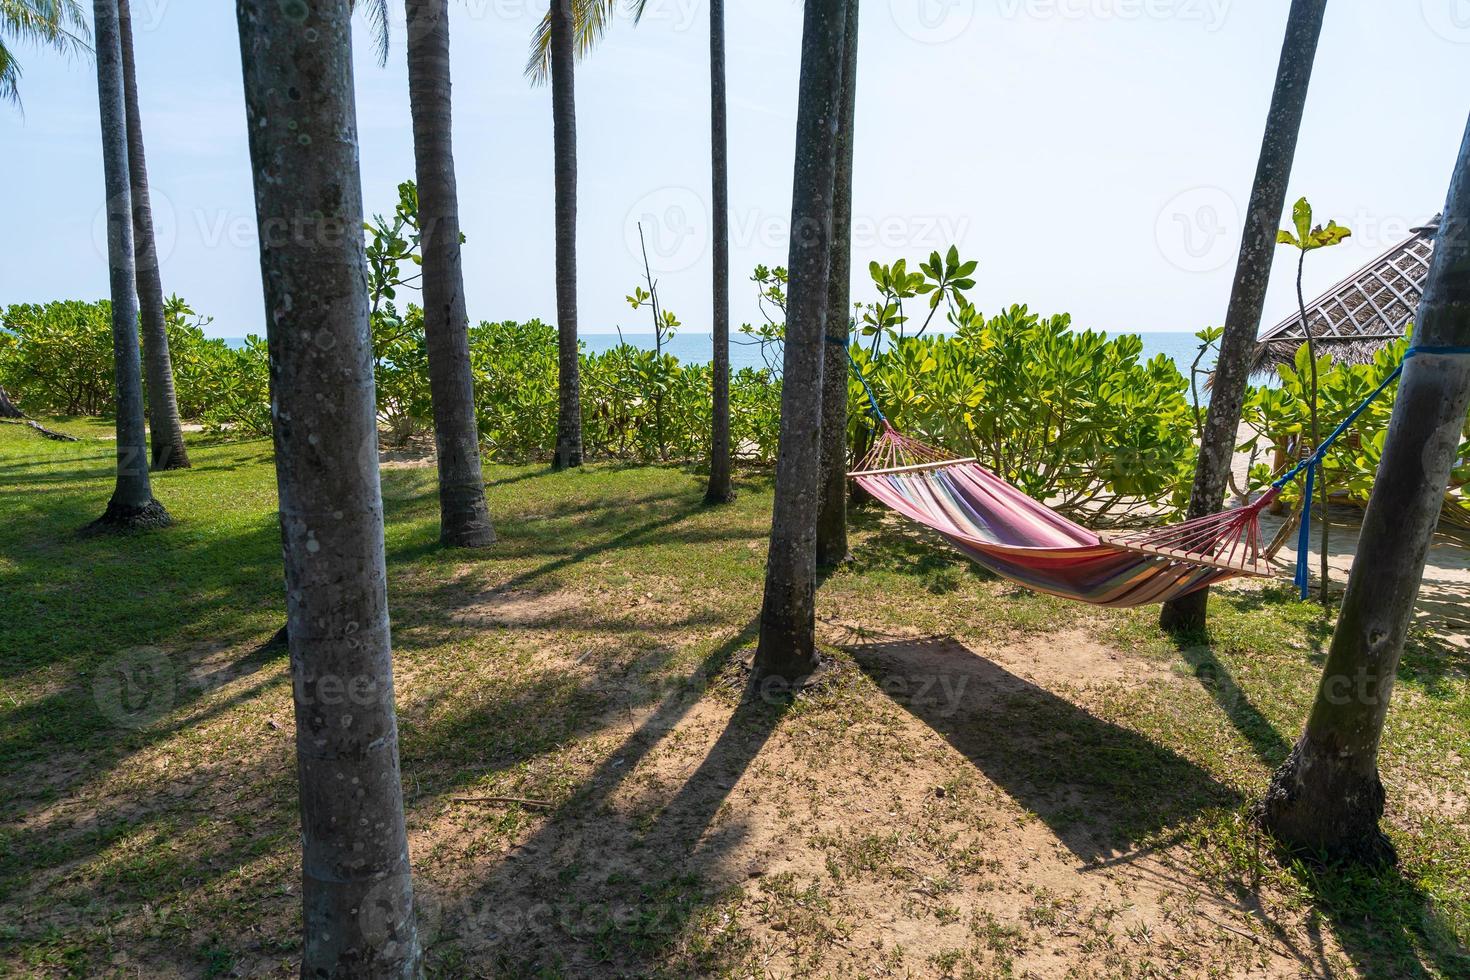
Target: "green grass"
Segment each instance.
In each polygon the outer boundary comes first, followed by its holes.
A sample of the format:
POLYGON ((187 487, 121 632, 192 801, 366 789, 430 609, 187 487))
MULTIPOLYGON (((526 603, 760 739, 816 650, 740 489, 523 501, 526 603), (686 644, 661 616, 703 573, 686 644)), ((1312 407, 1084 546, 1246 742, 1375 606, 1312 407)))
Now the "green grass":
MULTIPOLYGON (((765 473, 743 473, 734 506, 705 508, 696 472, 599 464, 564 474, 533 466, 486 468, 499 543, 483 555, 439 550, 432 468, 385 469, 383 477, 405 794, 430 972, 443 976, 1012 974, 1158 976, 1283 972, 1452 977, 1470 974, 1470 684, 1466 651, 1420 629, 1406 651, 1382 750, 1390 833, 1403 859, 1396 870, 1326 869, 1278 856, 1243 816, 1296 735, 1312 695, 1332 624, 1281 588, 1218 593, 1209 638, 1178 644, 1155 629, 1156 610, 1100 611, 1033 594, 985 575, 929 537, 871 510, 854 515, 853 560, 824 581, 818 620, 833 666, 793 703, 765 703, 741 694, 761 593, 771 486, 765 473), (1124 676, 1099 680, 1043 670, 1052 647, 1080 636, 1124 657, 1124 676), (545 801, 544 807, 460 805, 453 798, 494 794, 545 801)), ((155 475, 155 490, 178 524, 150 535, 82 538, 77 532, 106 506, 113 461, 106 425, 71 418, 46 422, 83 440, 57 444, 19 427, 0 425, 0 773, 0 973, 26 976, 285 975, 293 970, 299 896, 290 682, 285 652, 265 645, 285 616, 269 442, 193 441, 191 470, 155 475)))

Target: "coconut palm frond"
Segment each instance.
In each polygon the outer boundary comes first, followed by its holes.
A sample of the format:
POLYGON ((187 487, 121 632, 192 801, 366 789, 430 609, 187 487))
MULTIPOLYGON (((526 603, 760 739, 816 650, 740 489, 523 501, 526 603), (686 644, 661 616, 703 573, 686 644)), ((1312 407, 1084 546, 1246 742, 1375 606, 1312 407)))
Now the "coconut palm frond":
POLYGON ((31 42, 70 54, 90 52, 90 29, 80 0, 0 0, 0 36, 31 42))
POLYGON ((375 51, 376 59, 380 67, 386 66, 389 54, 390 33, 389 28, 388 0, 352 0, 351 6, 355 12, 359 7, 368 26, 375 51))
MULTIPOLYGON (((584 58, 606 34, 616 14, 617 0, 572 0, 572 11, 574 20, 576 54, 578 58, 584 58)), ((550 75, 550 10, 533 29, 530 54, 525 70, 526 75, 533 85, 545 84, 550 75)), ((645 11, 647 0, 628 0, 627 7, 637 25, 645 11)))
POLYGON ((7 39, 27 41, 71 55, 90 53, 90 31, 80 0, 0 0, 0 102, 20 103, 18 85, 22 70, 12 50, 5 43, 7 39))
POLYGON ((544 85, 549 77, 550 58, 551 15, 549 9, 533 30, 531 38, 530 54, 524 70, 525 75, 533 85, 544 85))
POLYGON ((0 102, 19 103, 17 84, 21 74, 19 66, 5 45, 3 39, 0 39, 0 102))

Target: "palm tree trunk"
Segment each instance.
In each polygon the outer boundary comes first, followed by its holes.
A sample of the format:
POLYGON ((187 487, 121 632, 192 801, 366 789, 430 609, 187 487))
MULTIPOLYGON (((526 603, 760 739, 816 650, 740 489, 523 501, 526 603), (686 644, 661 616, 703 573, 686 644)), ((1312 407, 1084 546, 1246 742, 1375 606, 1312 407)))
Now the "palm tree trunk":
POLYGON ((1285 843, 1332 855, 1373 860, 1392 859, 1393 848, 1378 827, 1385 799, 1377 767, 1378 750, 1407 630, 1470 401, 1470 275, 1470 127, 1466 125, 1412 338, 1416 348, 1457 347, 1460 355, 1420 354, 1405 364, 1334 637, 1305 730, 1274 777, 1257 813, 1265 826, 1285 843))
POLYGON ((0 386, 0 418, 9 419, 21 419, 25 417, 24 413, 14 403, 4 388, 0 386))
POLYGON ((823 363, 829 284, 837 131, 847 0, 807 0, 804 19, 789 254, 789 294, 783 368, 781 415, 773 513, 755 674, 794 681, 815 668, 814 604, 816 581, 816 522, 819 509, 823 363))
POLYGON ((574 19, 571 0, 551 0, 551 76, 554 149, 555 253, 559 359, 559 414, 553 465, 559 469, 581 466, 583 459, 577 316, 577 275, 576 246, 577 198, 576 121, 574 81, 574 19))
POLYGON ((301 822, 304 923, 303 976, 414 977, 421 971, 402 801, 385 576, 383 527, 353 82, 349 0, 285 3, 280 0, 238 0, 237 7, 270 353, 273 426, 287 602, 287 632, 292 667, 301 822))
POLYGON ((138 337, 133 231, 129 187, 127 132, 122 59, 117 0, 94 0, 94 27, 106 197, 108 253, 114 351, 117 474, 114 492, 104 514, 88 530, 165 526, 171 522, 166 510, 154 499, 151 488, 138 337))
MULTIPOLYGON (((1327 0, 1292 0, 1273 92, 1250 199, 1206 417, 1188 511, 1189 519, 1218 512, 1224 501, 1249 373, 1250 354, 1255 342, 1275 251, 1276 233, 1285 204, 1287 189, 1327 0)), ((1209 590, 1201 589, 1163 605, 1161 627, 1186 632, 1204 629, 1209 590)))
POLYGON ((147 409, 151 442, 151 467, 157 471, 190 467, 178 408, 165 320, 164 299, 156 244, 137 85, 129 0, 118 0, 127 133, 127 141, 134 236, 137 290, 143 338, 142 353, 147 386, 147 409))
POLYGON ((467 329, 456 178, 453 160, 448 0, 406 0, 410 100, 419 197, 425 330, 437 456, 442 544, 453 547, 485 547, 494 542, 495 535, 485 499, 467 329))
POLYGON ((858 0, 848 0, 844 31, 845 45, 841 83, 840 119, 838 123, 828 302, 822 389, 822 492, 817 527, 817 560, 820 567, 832 567, 848 558, 847 515, 847 489, 848 351, 850 326, 851 225, 858 39, 858 0))
POLYGON ((712 281, 713 306, 712 417, 710 475, 705 500, 713 505, 733 500, 731 428, 729 392, 730 375, 729 352, 728 154, 725 54, 724 0, 710 0, 711 143, 713 268, 712 281))

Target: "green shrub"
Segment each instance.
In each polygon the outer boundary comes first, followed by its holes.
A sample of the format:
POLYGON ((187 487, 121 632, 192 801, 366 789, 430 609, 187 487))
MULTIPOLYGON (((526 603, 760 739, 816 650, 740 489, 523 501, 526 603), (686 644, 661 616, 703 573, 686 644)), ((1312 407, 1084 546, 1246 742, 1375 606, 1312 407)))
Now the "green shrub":
POLYGON ((378 423, 385 432, 384 440, 393 445, 402 445, 421 432, 432 429, 432 411, 428 372, 428 361, 422 308, 412 305, 401 316, 393 303, 387 302, 371 316, 378 423))
MULTIPOLYGON (((637 461, 699 461, 709 453, 711 371, 708 365, 683 364, 670 355, 621 344, 603 353, 580 355, 584 443, 588 456, 637 461)), ((470 329, 470 347, 479 424, 488 458, 504 460, 548 458, 553 450, 558 412, 558 350, 556 329, 537 320, 526 322, 486 322, 470 329)), ((744 369, 732 378, 732 436, 742 454, 759 463, 774 459, 780 385, 768 372, 744 369)))
POLYGON ((535 319, 521 324, 513 321, 485 322, 469 329, 470 354, 475 387, 477 419, 487 458, 503 460, 547 458, 552 451, 557 417, 557 333, 555 328, 535 319))
POLYGON ((272 431, 269 392, 269 358, 265 339, 253 334, 246 337, 242 349, 231 349, 222 342, 209 348, 209 368, 206 376, 209 395, 197 417, 211 431, 250 436, 270 436, 272 431))
MULTIPOLYGON (((109 415, 114 407, 113 348, 110 301, 57 301, 40 306, 18 303, 0 313, 0 382, 27 411, 77 415, 109 415)), ((212 320, 196 314, 182 299, 173 295, 165 304, 166 326, 180 414, 185 418, 208 422, 214 418, 235 422, 237 413, 249 417, 257 399, 264 405, 264 358, 262 349, 258 377, 244 378, 239 375, 254 365, 250 358, 243 359, 221 339, 205 337, 204 329, 212 320)), ((256 432, 259 419, 250 419, 246 431, 256 432)), ((264 423, 269 432, 268 411, 264 423)))
POLYGON ((0 384, 28 412, 73 415, 102 415, 113 411, 113 348, 110 303, 67 300, 38 305, 18 304, 5 308, 0 320, 10 340, 0 352, 0 384))

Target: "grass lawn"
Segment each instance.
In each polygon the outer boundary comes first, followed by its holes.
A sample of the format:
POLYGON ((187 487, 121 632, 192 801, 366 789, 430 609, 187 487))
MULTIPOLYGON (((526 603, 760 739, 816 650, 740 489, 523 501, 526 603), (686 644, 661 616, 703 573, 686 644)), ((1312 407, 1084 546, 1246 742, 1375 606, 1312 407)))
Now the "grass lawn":
MULTIPOLYGON (((689 470, 598 465, 559 475, 538 466, 487 469, 500 543, 483 555, 439 550, 432 467, 384 469, 390 595, 410 841, 430 973, 446 976, 1470 976, 1470 655, 1428 631, 1410 637, 1382 752, 1390 830, 1403 864, 1383 873, 1313 867, 1277 857, 1244 817, 1303 722, 1332 625, 1283 588, 1222 590, 1212 604, 1213 636, 1194 645, 1172 643, 1154 627, 1157 610, 1104 611, 1038 596, 979 572, 927 535, 873 510, 855 515, 854 561, 828 578, 819 594, 819 632, 834 664, 786 705, 744 693, 762 586, 770 491, 767 475, 744 473, 734 506, 702 507, 702 481, 689 470)), ((285 615, 269 443, 192 443, 193 470, 157 475, 155 490, 179 524, 146 536, 81 539, 76 530, 101 513, 111 489, 110 429, 94 422, 51 420, 84 440, 57 444, 17 425, 0 429, 0 974, 24 976, 289 976, 297 969, 299 879, 292 707, 287 655, 267 643, 285 615)))

